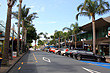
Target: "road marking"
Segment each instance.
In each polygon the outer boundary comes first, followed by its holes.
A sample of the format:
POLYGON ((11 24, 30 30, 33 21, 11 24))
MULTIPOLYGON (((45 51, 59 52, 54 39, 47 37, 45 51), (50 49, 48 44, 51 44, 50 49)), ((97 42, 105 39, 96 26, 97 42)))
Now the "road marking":
POLYGON ((93 65, 95 64, 89 63, 87 64, 93 65))
POLYGON ((23 64, 23 62, 20 63, 23 64))
POLYGON ((45 57, 43 57, 43 60, 47 62, 50 62, 51 63, 50 59, 45 57))
POLYGON ((17 69, 20 70, 22 68, 20 67, 17 69))
POLYGON ((37 61, 35 62, 38 62, 34 54, 33 52, 34 59, 37 61))
POLYGON ((100 72, 96 71, 89 69, 88 69, 84 67, 82 67, 83 69, 91 73, 102 73, 100 72))
MULTIPOLYGON (((23 62, 23 64, 26 63, 36 63, 34 62, 23 62)), ((17 62, 20 63, 22 64, 22 62, 17 62)))

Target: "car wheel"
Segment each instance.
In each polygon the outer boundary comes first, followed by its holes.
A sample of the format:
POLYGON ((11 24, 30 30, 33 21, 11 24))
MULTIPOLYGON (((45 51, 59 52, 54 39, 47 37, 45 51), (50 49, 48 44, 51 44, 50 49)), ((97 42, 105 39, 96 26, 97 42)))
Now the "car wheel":
POLYGON ((97 62, 101 62, 101 58, 97 58, 97 62))
POLYGON ((67 56, 70 57, 70 55, 67 56))
POLYGON ((77 57, 77 60, 81 60, 81 56, 79 54, 77 57))
POLYGON ((63 56, 64 56, 64 54, 60 54, 63 56))
POLYGON ((67 55, 65 54, 64 52, 63 56, 67 55))

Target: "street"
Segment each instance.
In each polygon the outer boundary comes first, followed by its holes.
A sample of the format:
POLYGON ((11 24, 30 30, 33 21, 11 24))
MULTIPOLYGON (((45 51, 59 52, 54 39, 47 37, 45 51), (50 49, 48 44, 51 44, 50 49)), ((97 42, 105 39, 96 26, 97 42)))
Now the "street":
POLYGON ((110 73, 110 69, 99 66, 94 65, 89 63, 84 62, 75 60, 71 58, 67 57, 54 54, 40 51, 31 51, 29 52, 23 56, 23 58, 11 69, 9 73, 110 73))

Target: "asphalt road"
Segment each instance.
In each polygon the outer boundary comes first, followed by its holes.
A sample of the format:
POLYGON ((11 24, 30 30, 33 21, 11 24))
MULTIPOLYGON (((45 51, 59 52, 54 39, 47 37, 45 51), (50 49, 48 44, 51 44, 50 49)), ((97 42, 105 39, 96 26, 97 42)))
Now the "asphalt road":
POLYGON ((58 55, 57 55, 50 53, 39 51, 31 51, 29 52, 25 55, 24 56, 10 71, 9 73, 110 73, 110 69, 109 69, 102 67, 87 63, 75 60, 71 58, 58 55))

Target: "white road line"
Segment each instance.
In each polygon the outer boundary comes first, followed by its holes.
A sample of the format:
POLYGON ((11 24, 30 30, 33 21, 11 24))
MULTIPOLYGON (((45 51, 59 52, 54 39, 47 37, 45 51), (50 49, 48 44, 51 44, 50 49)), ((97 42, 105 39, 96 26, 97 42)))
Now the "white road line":
POLYGON ((43 60, 47 62, 50 62, 51 63, 50 59, 45 57, 43 57, 43 60))
POLYGON ((96 71, 89 69, 88 69, 84 67, 82 67, 83 69, 91 73, 102 73, 100 72, 96 71))

